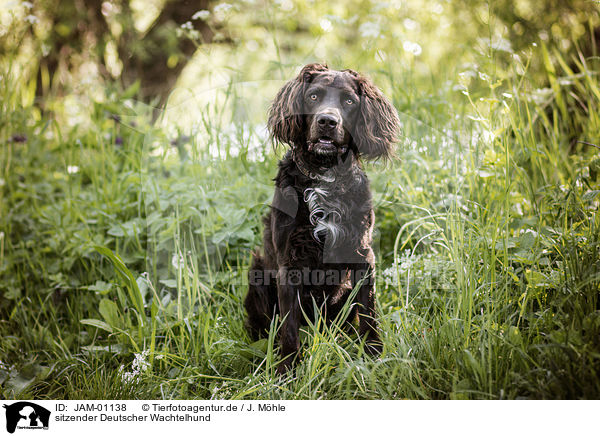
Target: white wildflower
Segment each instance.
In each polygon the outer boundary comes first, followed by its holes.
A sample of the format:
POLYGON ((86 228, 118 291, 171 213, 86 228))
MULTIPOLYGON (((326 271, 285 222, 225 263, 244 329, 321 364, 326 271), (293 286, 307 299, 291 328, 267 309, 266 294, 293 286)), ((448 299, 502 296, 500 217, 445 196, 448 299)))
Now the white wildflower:
POLYGON ((410 53, 415 56, 419 56, 422 52, 422 47, 417 43, 409 41, 404 41, 403 46, 403 48, 406 52, 410 53))
POLYGON ((396 264, 399 264, 399 268, 401 273, 405 272, 411 269, 414 264, 420 259, 420 255, 415 255, 410 252, 410 250, 406 250, 402 256, 398 259, 396 259, 396 264))
POLYGON ((144 350, 140 353, 134 353, 134 360, 132 364, 132 369, 141 373, 145 372, 150 366, 150 364, 147 360, 148 356, 149 356, 150 350, 144 350))
POLYGON ((332 25, 331 21, 325 18, 324 18, 320 20, 320 27, 321 27, 323 31, 328 32, 332 29, 332 25))
POLYGON ((134 353, 134 360, 132 364, 132 371, 125 371, 124 365, 121 365, 119 371, 123 380, 128 383, 137 382, 140 374, 146 371, 150 367, 149 363, 145 360, 150 350, 146 350, 141 353, 134 353))
POLYGON ((412 254, 410 250, 406 250, 401 256, 396 258, 393 264, 388 268, 382 271, 382 277, 386 286, 398 286, 398 275, 410 272, 414 264, 420 261, 421 255, 412 254))
POLYGON ((493 41, 491 44, 491 48, 495 50, 502 51, 509 53, 513 53, 513 50, 510 42, 506 39, 502 38, 498 38, 498 39, 493 41))
POLYGON ((366 22, 362 24, 361 24, 359 28, 359 32, 363 38, 376 38, 380 36, 381 30, 379 24, 372 22, 366 22))
POLYGON ((134 353, 134 360, 132 363, 132 371, 125 371, 125 365, 120 365, 119 372, 121 375, 122 380, 126 383, 137 383, 139 380, 139 376, 150 368, 150 364, 147 360, 150 350, 145 350, 140 353, 134 353))
POLYGON ((526 229, 524 233, 527 234, 529 233, 530 234, 534 237, 537 238, 539 234, 535 230, 531 229, 526 229))
POLYGON ((179 270, 184 267, 184 259, 182 254, 180 253, 174 253, 172 257, 171 262, 172 266, 177 270, 179 270))
POLYGON ((482 80, 487 82, 491 82, 491 80, 490 76, 485 73, 481 72, 478 72, 479 78, 482 80))
POLYGON ((230 12, 233 7, 231 4, 226 3, 222 3, 217 5, 213 8, 213 12, 215 16, 215 18, 219 21, 223 21, 228 13, 230 12))
POLYGON ((523 212, 522 207, 520 203, 515 203, 514 205, 513 203, 512 209, 517 215, 522 216, 523 214, 523 212))
POLYGON ((419 23, 414 20, 413 20, 409 18, 405 18, 403 22, 404 27, 408 30, 413 30, 417 28, 419 24, 419 23))
POLYGON ((214 12, 217 13, 228 12, 232 7, 232 5, 227 3, 223 3, 216 5, 214 8, 214 12))
POLYGON ((204 20, 208 19, 210 15, 210 11, 206 10, 199 10, 201 11, 197 11, 192 17, 192 20, 196 20, 201 19, 199 20, 204 20))
POLYGON ((398 278, 395 266, 393 264, 392 266, 382 271, 382 275, 384 282, 386 286, 397 286, 398 282, 397 278, 398 278))

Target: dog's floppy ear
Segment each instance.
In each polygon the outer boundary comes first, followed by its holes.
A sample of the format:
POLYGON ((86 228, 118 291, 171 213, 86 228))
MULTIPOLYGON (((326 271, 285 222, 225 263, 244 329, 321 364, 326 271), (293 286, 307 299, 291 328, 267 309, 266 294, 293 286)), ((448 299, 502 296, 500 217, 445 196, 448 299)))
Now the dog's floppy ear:
POLYGON ((299 146, 302 139, 303 129, 303 104, 302 100, 305 85, 311 82, 315 75, 320 72, 328 70, 328 66, 321 64, 309 64, 304 67, 296 78, 289 81, 281 88, 274 100, 269 111, 268 126, 271 135, 274 140, 294 146, 299 146))
POLYGON ((399 120, 396 109, 392 104, 369 79, 353 71, 348 71, 355 76, 359 86, 361 102, 360 111, 354 133, 355 141, 359 154, 368 159, 376 159, 380 157, 387 158, 393 154, 393 145, 397 141, 399 132, 399 120))

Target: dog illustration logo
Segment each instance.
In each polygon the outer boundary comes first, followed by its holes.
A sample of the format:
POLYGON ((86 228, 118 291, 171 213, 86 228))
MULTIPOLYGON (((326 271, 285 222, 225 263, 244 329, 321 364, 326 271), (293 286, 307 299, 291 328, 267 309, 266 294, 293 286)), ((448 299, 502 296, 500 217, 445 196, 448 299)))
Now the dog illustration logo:
POLYGON ((2 405, 6 410, 6 428, 9 433, 14 433, 17 427, 20 429, 48 429, 50 416, 51 412, 43 407, 33 403, 23 401, 21 402, 17 402, 10 405, 2 405))

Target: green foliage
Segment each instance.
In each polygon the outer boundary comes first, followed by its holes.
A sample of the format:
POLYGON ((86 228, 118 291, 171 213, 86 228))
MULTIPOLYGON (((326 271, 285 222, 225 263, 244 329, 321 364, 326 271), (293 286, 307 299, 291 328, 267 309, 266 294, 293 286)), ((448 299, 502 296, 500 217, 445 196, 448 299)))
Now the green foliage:
MULTIPOLYGON (((598 398, 600 252, 598 157, 600 100, 597 57, 568 56, 541 41, 508 63, 498 47, 480 53, 462 45, 444 70, 424 76, 413 53, 410 69, 391 57, 398 16, 365 1, 355 23, 325 42, 325 55, 342 43, 336 63, 369 72, 393 99, 403 122, 397 162, 368 165, 377 212, 378 300, 384 351, 379 359, 368 358, 355 330, 317 322, 302 329, 303 355, 294 374, 282 379, 276 376, 278 322, 273 323, 269 337, 252 344, 244 329, 243 301, 250 251, 261 241, 261 217, 268 207, 279 152, 272 153, 261 129, 272 84, 262 82, 249 94, 234 81, 256 75, 267 79, 276 70, 287 76, 301 59, 307 36, 328 33, 308 8, 292 2, 292 7, 305 10, 304 19, 277 20, 276 38, 283 57, 258 71, 254 55, 238 57, 248 65, 247 77, 235 70, 232 82, 202 104, 194 126, 149 124, 153 110, 133 101, 137 85, 122 92, 110 86, 70 117, 67 103, 42 112, 31 97, 31 81, 17 72, 8 58, 0 77, 0 381, 1 398, 295 398, 299 399, 412 398, 598 398), (384 34, 358 49, 353 36, 364 22, 376 23, 384 34), (303 34, 289 47, 290 28, 303 34)), ((327 19, 336 30, 353 16, 331 4, 327 19)), ((247 23, 233 9, 232 26, 247 27, 251 36, 266 29, 247 23)), ((432 41, 420 41, 425 54, 437 46, 432 41)), ((276 8, 277 17, 292 15, 276 8)), ((424 21, 422 33, 432 34, 424 21)))

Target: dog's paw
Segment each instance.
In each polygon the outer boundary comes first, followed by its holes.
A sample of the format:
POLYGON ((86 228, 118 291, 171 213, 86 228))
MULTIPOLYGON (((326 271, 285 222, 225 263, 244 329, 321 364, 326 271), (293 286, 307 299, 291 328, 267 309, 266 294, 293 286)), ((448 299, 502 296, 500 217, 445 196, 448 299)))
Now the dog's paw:
POLYGON ((287 375, 289 371, 293 368, 293 359, 289 357, 285 359, 277 366, 277 373, 279 376, 283 376, 287 375))
POLYGON ((375 337, 377 338, 369 338, 366 343, 365 345, 365 349, 366 353, 372 356, 377 356, 381 354, 383 350, 383 344, 379 338, 380 337, 375 337))

